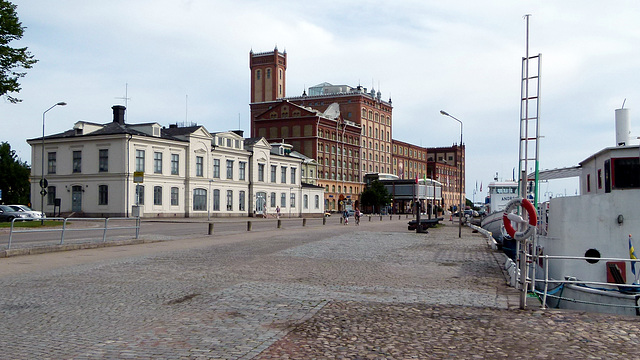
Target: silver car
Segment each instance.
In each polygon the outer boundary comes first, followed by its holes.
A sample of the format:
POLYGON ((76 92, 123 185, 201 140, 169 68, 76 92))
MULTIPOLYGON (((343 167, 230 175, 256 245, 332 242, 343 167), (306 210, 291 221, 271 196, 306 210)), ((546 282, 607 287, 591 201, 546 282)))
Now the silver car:
POLYGON ((0 205, 0 221, 6 221, 10 222, 14 219, 29 220, 34 220, 34 218, 29 214, 23 211, 17 211, 11 207, 4 205, 0 205))
POLYGON ((21 212, 23 212, 29 215, 33 218, 36 219, 46 218, 46 214, 42 212, 38 211, 36 211, 25 205, 7 205, 16 211, 21 212))

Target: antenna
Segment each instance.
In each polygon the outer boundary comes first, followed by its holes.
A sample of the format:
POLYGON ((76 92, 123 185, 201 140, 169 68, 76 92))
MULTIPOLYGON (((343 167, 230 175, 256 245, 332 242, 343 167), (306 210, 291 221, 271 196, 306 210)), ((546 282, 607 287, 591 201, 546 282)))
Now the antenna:
MULTIPOLYGON (((124 100, 124 104, 125 108, 128 108, 128 100, 130 100, 132 99, 128 97, 128 83, 125 83, 125 93, 124 97, 118 97, 114 98, 117 99, 124 100)), ((128 112, 125 112, 124 119, 126 122, 127 113, 128 112)))
POLYGON ((626 102, 626 98, 625 98, 622 105, 622 109, 624 109, 624 106, 626 102))
POLYGON ((188 119, 188 95, 185 95, 185 124, 187 123, 188 119))
POLYGON ((238 127, 239 131, 241 128, 241 124, 240 126, 241 121, 240 116, 241 116, 239 112, 238 114, 238 127))

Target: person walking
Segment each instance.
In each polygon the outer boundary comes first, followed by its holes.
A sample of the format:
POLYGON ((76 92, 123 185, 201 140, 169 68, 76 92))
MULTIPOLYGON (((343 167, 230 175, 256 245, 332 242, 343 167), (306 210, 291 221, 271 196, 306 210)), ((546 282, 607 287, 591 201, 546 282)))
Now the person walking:
POLYGON ((344 210, 343 213, 343 217, 344 221, 343 223, 344 225, 348 225, 348 221, 349 215, 347 210, 344 210))
POLYGON ((280 208, 278 205, 276 209, 277 216, 278 220, 280 217, 280 208))
POLYGON ((355 223, 356 226, 359 226, 360 220, 360 216, 361 216, 360 212, 358 208, 357 207, 354 213, 355 223))

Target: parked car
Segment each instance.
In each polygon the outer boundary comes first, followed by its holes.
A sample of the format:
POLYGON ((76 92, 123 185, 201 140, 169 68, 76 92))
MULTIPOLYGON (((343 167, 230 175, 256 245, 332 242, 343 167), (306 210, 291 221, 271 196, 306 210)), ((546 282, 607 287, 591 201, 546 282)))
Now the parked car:
POLYGON ((7 205, 16 211, 21 212, 23 212, 29 214, 31 218, 37 219, 46 218, 46 214, 42 213, 44 212, 36 211, 34 210, 25 205, 7 205))
POLYGON ((14 209, 6 205, 0 205, 0 221, 6 221, 10 222, 14 219, 31 220, 33 220, 29 214, 24 212, 14 210, 14 209))

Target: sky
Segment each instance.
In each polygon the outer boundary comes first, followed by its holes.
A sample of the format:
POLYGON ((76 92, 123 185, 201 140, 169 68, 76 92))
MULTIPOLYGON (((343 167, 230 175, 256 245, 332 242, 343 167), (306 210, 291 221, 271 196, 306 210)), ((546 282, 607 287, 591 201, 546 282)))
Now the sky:
MULTIPOLYGON (((11 46, 28 48, 38 61, 22 80, 19 105, 0 99, 0 141, 8 141, 21 160, 31 163, 30 147, 25 140, 42 137, 43 112, 58 102, 67 102, 46 112, 45 131, 47 135, 69 130, 79 120, 101 123, 112 121, 112 105, 127 105, 126 123, 157 122, 163 126, 181 122, 201 124, 211 132, 241 129, 250 137, 250 90, 249 51, 264 52, 277 48, 288 53, 286 96, 298 96, 309 87, 325 82, 373 88, 394 103, 392 138, 425 147, 450 146, 460 141, 460 123, 439 113, 441 109, 462 121, 466 158, 466 197, 479 202, 486 195, 487 185, 498 173, 499 180, 509 180, 518 167, 521 67, 526 51, 526 14, 529 14, 529 55, 541 54, 540 131, 540 169, 550 169, 574 166, 602 148, 615 145, 614 110, 623 107, 630 109, 632 138, 640 137, 640 3, 636 0, 605 1, 583 0, 547 1, 404 0, 388 1, 206 0, 118 0, 102 1, 70 0, 13 0, 26 34, 11 46)), ((577 194, 578 183, 576 178, 540 184, 541 199, 577 194)))

